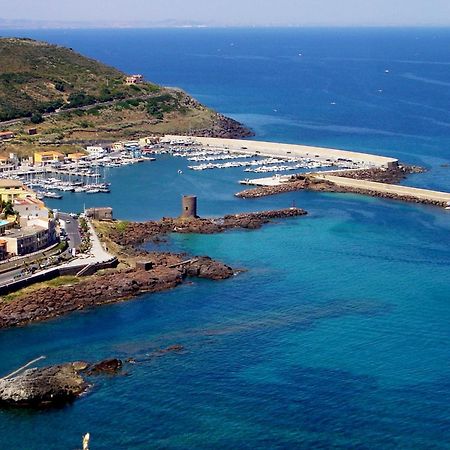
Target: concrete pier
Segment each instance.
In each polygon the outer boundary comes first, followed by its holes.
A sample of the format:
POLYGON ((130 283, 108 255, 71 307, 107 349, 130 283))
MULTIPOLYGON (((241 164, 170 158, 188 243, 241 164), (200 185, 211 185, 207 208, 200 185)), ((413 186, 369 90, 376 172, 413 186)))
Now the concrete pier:
POLYGON ((383 167, 390 168, 398 165, 398 160, 394 158, 380 156, 366 153, 335 149, 309 146, 258 141, 229 139, 167 135, 163 138, 165 142, 191 142, 204 147, 210 147, 214 149, 225 150, 236 153, 251 154, 255 154, 268 157, 295 157, 308 158, 326 161, 348 160, 359 163, 375 167, 383 167))
POLYGON ((418 202, 433 203, 437 203, 445 205, 450 201, 450 193, 398 185, 389 184, 336 176, 324 174, 314 174, 314 178, 317 180, 321 180, 328 181, 339 187, 355 191, 365 191, 404 198, 408 197, 417 200, 418 202))

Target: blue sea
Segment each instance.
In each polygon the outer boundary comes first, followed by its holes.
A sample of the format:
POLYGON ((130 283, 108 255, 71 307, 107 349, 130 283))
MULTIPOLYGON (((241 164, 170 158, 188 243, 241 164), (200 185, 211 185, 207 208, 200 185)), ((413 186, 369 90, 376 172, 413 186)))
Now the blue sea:
MULTIPOLYGON (((82 434, 91 432, 91 449, 136 449, 259 448, 450 449, 450 215, 446 210, 348 194, 293 193, 256 200, 240 200, 233 197, 244 174, 241 169, 198 172, 186 171, 186 161, 161 155, 156 162, 109 170, 112 192, 109 196, 66 195, 63 201, 51 201, 51 207, 77 211, 85 206, 110 204, 120 219, 141 220, 179 214, 181 194, 197 194, 201 216, 287 207, 294 203, 308 210, 308 216, 271 224, 257 231, 235 231, 213 236, 173 236, 164 247, 214 257, 246 271, 227 282, 193 281, 175 290, 70 315, 37 325, 0 332, 0 375, 40 355, 47 355, 47 363, 115 357, 135 359, 122 376, 99 379, 89 394, 65 408, 42 411, 0 411, 0 449, 80 449, 82 434), (184 346, 184 351, 157 356, 157 350, 176 344, 184 346)), ((407 184, 450 191, 450 121, 450 29, 164 29, 158 30, 75 30, 7 32, 65 45, 131 73, 142 73, 149 79, 168 86, 179 86, 209 106, 252 127, 258 139, 352 149, 399 157, 403 162, 425 166, 429 172, 408 178, 407 184)))

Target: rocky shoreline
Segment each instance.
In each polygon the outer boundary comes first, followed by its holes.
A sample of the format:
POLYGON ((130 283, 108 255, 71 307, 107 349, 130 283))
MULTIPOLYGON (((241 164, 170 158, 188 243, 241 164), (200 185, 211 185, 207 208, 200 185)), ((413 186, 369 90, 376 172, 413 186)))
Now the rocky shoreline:
POLYGON ((32 322, 42 321, 57 317, 75 311, 116 302, 134 297, 146 293, 153 293, 171 289, 179 285, 188 277, 195 277, 216 280, 223 280, 233 276, 234 272, 232 268, 208 257, 191 258, 189 263, 178 265, 188 258, 184 255, 170 254, 145 254, 152 267, 149 271, 136 269, 114 270, 85 279, 74 285, 63 286, 56 288, 47 287, 22 296, 10 302, 0 302, 0 328, 6 328, 25 325, 32 322))
POLYGON ((117 223, 110 224, 108 240, 117 244, 127 256, 134 260, 135 268, 119 269, 111 269, 80 281, 75 285, 67 285, 59 287, 46 287, 22 295, 10 301, 0 300, 0 329, 13 327, 50 319, 79 310, 129 299, 145 293, 154 293, 174 288, 182 283, 187 277, 194 277, 215 280, 224 280, 232 277, 237 272, 227 265, 205 256, 198 257, 172 253, 145 252, 136 248, 139 244, 171 232, 212 234, 236 228, 255 229, 275 219, 306 215, 306 211, 296 208, 290 209, 233 215, 228 215, 220 219, 173 219, 165 218, 158 222, 130 223, 120 232, 117 228, 117 223))
POLYGON ((170 233, 177 233, 186 234, 190 233, 203 234, 211 234, 220 233, 232 229, 257 229, 273 220, 302 216, 308 214, 305 210, 298 208, 288 208, 286 209, 229 215, 217 219, 201 218, 180 219, 164 218, 159 221, 137 222, 129 223, 122 229, 117 229, 117 227, 111 227, 109 234, 109 238, 116 243, 125 247, 138 245, 146 241, 154 239, 170 233))
POLYGON ((290 180, 287 182, 279 185, 273 186, 261 186, 241 191, 235 194, 235 197, 245 199, 252 199, 264 197, 302 190, 306 188, 306 184, 305 179, 301 180, 297 179, 298 180, 290 180))
MULTIPOLYGON (((341 193, 353 193, 375 197, 399 200, 410 202, 435 205, 438 206, 445 206, 444 202, 437 202, 426 200, 420 200, 410 196, 376 192, 369 189, 364 189, 348 187, 340 187, 331 182, 314 178, 314 174, 298 174, 293 176, 286 182, 276 186, 263 186, 242 191, 235 194, 236 198, 251 199, 258 198, 290 192, 305 190, 320 192, 341 193)), ((330 175, 389 184, 398 184, 410 174, 423 172, 425 171, 422 167, 402 165, 394 169, 367 169, 348 171, 344 171, 326 172, 330 175)))
POLYGON ((231 118, 225 116, 217 112, 213 125, 207 128, 192 130, 185 135, 192 136, 218 138, 233 139, 240 139, 255 136, 254 132, 239 122, 231 118))

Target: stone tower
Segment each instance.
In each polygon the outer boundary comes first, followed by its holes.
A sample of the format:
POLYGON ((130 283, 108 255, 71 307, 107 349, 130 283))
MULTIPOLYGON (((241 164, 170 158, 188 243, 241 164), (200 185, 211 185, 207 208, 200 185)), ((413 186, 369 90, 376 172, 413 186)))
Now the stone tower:
POLYGON ((183 196, 182 201, 182 212, 181 217, 184 218, 194 218, 198 217, 197 214, 197 197, 195 196, 183 196))

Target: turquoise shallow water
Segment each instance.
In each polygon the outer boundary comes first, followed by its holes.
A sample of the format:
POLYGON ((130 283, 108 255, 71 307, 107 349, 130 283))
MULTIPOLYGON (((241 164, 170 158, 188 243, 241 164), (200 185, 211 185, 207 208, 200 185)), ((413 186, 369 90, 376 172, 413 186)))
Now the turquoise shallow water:
MULTIPOLYGON (((78 448, 82 433, 92 432, 92 449, 205 448, 417 448, 448 448, 450 425, 449 246, 450 216, 444 210, 350 195, 296 193, 253 201, 233 199, 242 171, 229 171, 176 174, 186 162, 163 156, 156 161, 109 172, 114 187, 110 196, 85 198, 72 194, 56 205, 77 210, 86 202, 111 202, 118 217, 140 220, 178 214, 180 194, 199 194, 201 215, 209 215, 289 206, 294 201, 309 211, 309 216, 278 222, 252 232, 239 231, 210 236, 172 236, 167 246, 194 254, 207 254, 247 271, 225 282, 194 281, 175 290, 72 315, 46 323, 0 332, 0 374, 44 353, 50 363, 76 359, 94 360, 112 356, 137 359, 124 376, 102 379, 88 395, 66 408, 42 412, 0 411, 0 449, 78 448), (185 346, 183 353, 155 357, 155 350, 177 344, 185 346)), ((129 71, 140 71, 138 58, 123 51, 138 33, 149 77, 186 87, 221 110, 246 119, 261 138, 379 149, 429 166, 432 170, 407 182, 450 189, 447 170, 439 165, 448 160, 448 128, 444 125, 425 126, 431 119, 444 123, 448 114, 448 31, 378 31, 380 37, 363 31, 319 33, 233 30, 194 34, 179 31, 139 32, 99 32, 94 42, 92 32, 28 32, 76 48, 115 64, 119 61, 129 71), (397 78, 388 102, 374 100, 368 88, 378 85, 386 67, 399 67, 410 76, 397 78), (272 63, 299 49, 316 55, 302 69, 304 76, 299 83, 296 59, 285 61, 288 73, 272 63), (337 98, 350 71, 353 75, 337 103, 345 103, 345 111, 335 115, 324 110, 324 98, 337 98), (259 90, 270 85, 287 110, 275 121, 273 92, 262 98, 259 90), (186 71, 174 71, 174 57, 194 55, 186 71), (234 42, 240 53, 218 57, 216 51, 234 42), (298 124, 303 120, 320 124, 320 129, 303 128, 300 136, 298 124), (248 79, 250 65, 259 69, 256 87, 248 79), (297 93, 288 99, 281 94, 288 89, 286 82, 297 93), (402 106, 405 102, 422 104, 420 109, 402 106), (388 137, 374 130, 389 130, 388 137), (277 72, 283 83, 273 81, 277 72)))

